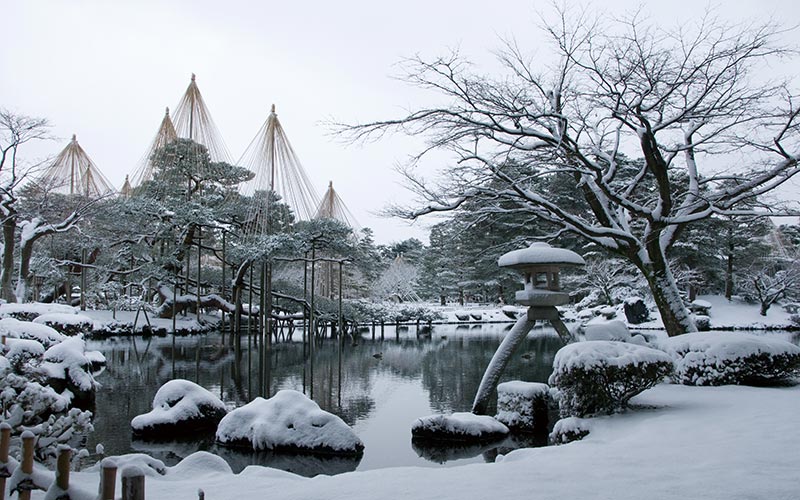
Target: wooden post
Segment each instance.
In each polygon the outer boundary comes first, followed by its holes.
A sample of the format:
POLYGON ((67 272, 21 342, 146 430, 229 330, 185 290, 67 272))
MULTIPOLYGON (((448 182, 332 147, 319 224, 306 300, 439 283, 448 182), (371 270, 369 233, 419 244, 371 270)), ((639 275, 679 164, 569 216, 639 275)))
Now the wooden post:
MULTIPOLYGON (((222 237, 222 279, 221 296, 225 301, 226 299, 226 233, 223 228, 222 237)), ((221 314, 221 325, 222 339, 221 341, 224 346, 225 342, 225 311, 226 310, 222 309, 221 314)))
POLYGON ((121 473, 122 485, 122 500, 145 500, 145 478, 144 473, 138 466, 129 465, 122 469, 121 473))
POLYGON ((64 445, 60 445, 58 448, 57 464, 56 469, 56 477, 55 481, 58 488, 63 491, 68 491, 69 487, 70 464, 71 452, 71 447, 64 445))
POLYGON ((86 281, 86 267, 85 267, 87 259, 86 256, 86 249, 82 249, 81 254, 81 287, 80 308, 81 312, 86 310, 86 303, 85 299, 87 282, 86 281))
POLYGON ((100 495, 99 500, 114 500, 116 480, 117 466, 113 459, 109 458, 104 458, 101 463, 101 479, 99 491, 100 495))
POLYGON ((198 225, 197 242, 198 240, 197 265, 196 290, 197 291, 196 310, 196 319, 199 325, 200 321, 201 291, 201 268, 202 246, 202 228, 198 225))
MULTIPOLYGON (((34 451, 34 445, 35 437, 33 433, 29 431, 22 432, 23 453, 22 462, 20 466, 23 474, 29 475, 33 473, 34 451)), ((31 484, 20 484, 18 496, 19 500, 30 500, 30 492, 31 484)))
POLYGON ((11 472, 8 468, 9 456, 9 448, 10 442, 11 426, 5 422, 0 423, 0 500, 4 500, 6 482, 6 478, 11 476, 11 472))

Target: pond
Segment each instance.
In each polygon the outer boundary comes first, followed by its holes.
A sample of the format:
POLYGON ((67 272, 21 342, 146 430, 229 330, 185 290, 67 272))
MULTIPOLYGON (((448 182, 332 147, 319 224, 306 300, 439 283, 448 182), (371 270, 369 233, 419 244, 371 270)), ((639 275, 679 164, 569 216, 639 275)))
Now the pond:
MULTIPOLYGON (((252 463, 274 467, 309 476, 408 465, 438 467, 493 460, 497 453, 516 447, 545 444, 541 438, 523 442, 508 440, 499 445, 479 447, 439 447, 411 441, 411 425, 416 418, 430 414, 469 411, 484 370, 511 324, 487 324, 483 325, 437 325, 420 337, 414 329, 385 328, 383 340, 379 331, 363 331, 353 340, 323 340, 315 347, 313 356, 305 354, 300 332, 292 340, 273 342, 262 364, 253 338, 242 338, 240 350, 230 344, 230 337, 217 333, 184 337, 116 338, 89 341, 86 348, 103 352, 109 364, 96 378, 103 386, 98 390, 94 424, 95 432, 90 436, 89 450, 101 442, 107 456, 142 451, 171 464, 198 450, 207 450, 224 457, 236 473, 252 463), (129 423, 134 416, 150 411, 154 394, 163 383, 177 377, 196 382, 220 397, 230 407, 240 406, 266 392, 272 394, 281 389, 298 389, 313 398, 323 409, 335 413, 351 425, 366 447, 361 459, 233 451, 213 444, 213 436, 167 443, 132 440, 129 423)), ((504 380, 514 379, 545 383, 551 371, 552 359, 562 343, 550 328, 535 328, 505 371, 504 380)))

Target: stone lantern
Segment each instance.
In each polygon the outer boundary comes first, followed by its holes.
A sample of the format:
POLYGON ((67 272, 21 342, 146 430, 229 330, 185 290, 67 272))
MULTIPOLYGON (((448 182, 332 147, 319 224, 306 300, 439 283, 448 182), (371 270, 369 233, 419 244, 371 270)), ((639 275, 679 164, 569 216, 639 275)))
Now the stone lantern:
POLYGON ((524 289, 516 292, 516 299, 520 304, 528 306, 527 314, 521 316, 499 346, 485 372, 474 401, 472 411, 477 414, 485 414, 489 401, 505 368, 514 352, 522 343, 538 320, 549 321, 565 344, 572 340, 572 335, 560 318, 556 306, 567 304, 570 296, 560 290, 560 271, 562 267, 586 265, 584 259, 576 253, 566 249, 556 248, 542 242, 538 242, 525 249, 514 250, 501 256, 498 261, 498 266, 519 270, 523 276, 524 289))
POLYGON ((567 304, 569 300, 569 294, 561 292, 559 273, 561 268, 569 266, 581 266, 586 265, 584 259, 576 253, 567 249, 555 248, 544 242, 537 242, 524 249, 515 250, 502 255, 497 262, 500 267, 512 268, 521 272, 524 279, 524 289, 516 292, 516 300, 523 305, 538 307, 551 307, 567 304))

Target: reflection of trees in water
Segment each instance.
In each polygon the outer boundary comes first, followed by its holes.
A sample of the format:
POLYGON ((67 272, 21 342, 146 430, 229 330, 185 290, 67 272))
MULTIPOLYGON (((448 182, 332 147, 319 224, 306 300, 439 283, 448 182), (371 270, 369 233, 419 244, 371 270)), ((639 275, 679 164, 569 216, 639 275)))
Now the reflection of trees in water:
MULTIPOLYGON (((423 386, 429 391, 431 405, 437 412, 446 413, 454 411, 469 411, 484 372, 502 339, 500 336, 484 336, 476 334, 449 339, 434 352, 428 352, 422 359, 422 367, 421 371, 423 386)), ((520 380, 536 382, 546 382, 552 370, 552 360, 556 352, 562 345, 560 339, 554 335, 543 335, 536 329, 533 336, 529 336, 512 359, 505 371, 502 380, 520 380)))
MULTIPOLYGON (((463 411, 469 408, 483 372, 501 339, 502 325, 492 325, 478 331, 471 329, 462 337, 454 327, 436 327, 432 335, 418 338, 412 334, 396 339, 394 335, 387 335, 383 341, 371 339, 369 334, 357 339, 356 346, 349 337, 341 345, 341 353, 337 340, 327 339, 319 343, 315 352, 313 372, 314 400, 324 409, 340 416, 350 425, 369 416, 376 406, 371 393, 377 377, 387 376, 412 380, 421 378, 436 412, 463 411)), ((96 406, 95 432, 90 445, 102 442, 109 454, 128 453, 131 449, 130 420, 135 416, 149 411, 154 394, 162 384, 174 377, 193 381, 208 389, 229 404, 243 405, 259 395, 263 389, 260 384, 264 378, 255 344, 248 353, 248 339, 242 338, 240 351, 223 342, 219 333, 175 338, 168 337, 134 338, 128 337, 89 342, 88 348, 102 351, 108 359, 107 370, 97 378, 102 384, 96 406)), ((286 388, 311 393, 311 366, 305 360, 302 341, 272 343, 268 363, 271 394, 286 388)), ((506 378, 546 382, 554 354, 561 344, 556 336, 545 335, 528 339, 507 369, 506 378)), ((266 457, 249 457, 243 461, 259 460, 266 457)))

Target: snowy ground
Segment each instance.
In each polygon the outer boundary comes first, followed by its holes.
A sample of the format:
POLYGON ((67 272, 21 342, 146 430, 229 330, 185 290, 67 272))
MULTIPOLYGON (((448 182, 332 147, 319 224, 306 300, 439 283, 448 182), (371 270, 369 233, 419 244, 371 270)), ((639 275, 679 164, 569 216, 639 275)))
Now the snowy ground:
MULTIPOLYGON (((800 386, 775 388, 731 387, 696 387, 662 384, 633 399, 638 408, 617 415, 593 419, 592 432, 585 440, 567 445, 514 451, 495 464, 475 464, 447 469, 393 468, 306 479, 272 469, 251 466, 235 476, 220 459, 207 454, 194 454, 162 476, 147 476, 147 498, 196 498, 199 487, 204 490, 207 498, 262 498, 266 492, 280 499, 328 499, 373 500, 377 498, 449 499, 523 498, 528 499, 711 499, 746 499, 795 500, 800 498, 800 478, 797 469, 800 434, 796 430, 796 420, 800 410, 800 386)), ((73 500, 96 498, 98 472, 73 473, 73 500)), ((33 498, 42 498, 43 493, 35 493, 33 498)))

